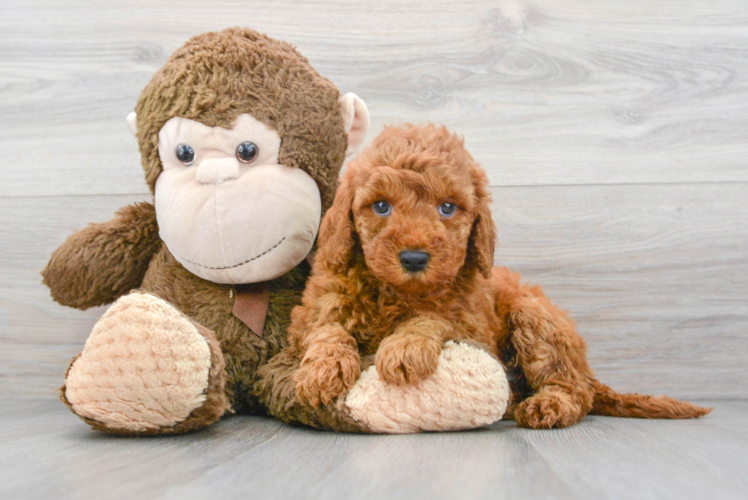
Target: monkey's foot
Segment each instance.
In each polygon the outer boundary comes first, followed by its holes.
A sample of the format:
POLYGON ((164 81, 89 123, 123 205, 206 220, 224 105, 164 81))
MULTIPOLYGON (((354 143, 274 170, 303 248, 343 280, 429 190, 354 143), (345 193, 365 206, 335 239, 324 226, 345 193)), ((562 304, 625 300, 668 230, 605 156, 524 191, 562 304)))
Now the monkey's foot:
POLYGON ((450 431, 476 428, 493 423, 501 419, 506 409, 510 394, 509 384, 504 370, 500 363, 484 350, 467 343, 446 342, 440 355, 436 372, 416 384, 399 386, 385 383, 380 379, 374 365, 362 372, 360 379, 349 392, 345 400, 345 406, 351 417, 373 433, 409 433, 423 431, 450 431))
POLYGON ((226 377, 222 352, 212 332, 191 320, 167 302, 149 293, 133 292, 117 300, 96 324, 81 354, 72 360, 59 396, 73 412, 96 429, 120 435, 137 435, 179 433, 203 427, 219 419, 229 407, 223 390, 226 377))

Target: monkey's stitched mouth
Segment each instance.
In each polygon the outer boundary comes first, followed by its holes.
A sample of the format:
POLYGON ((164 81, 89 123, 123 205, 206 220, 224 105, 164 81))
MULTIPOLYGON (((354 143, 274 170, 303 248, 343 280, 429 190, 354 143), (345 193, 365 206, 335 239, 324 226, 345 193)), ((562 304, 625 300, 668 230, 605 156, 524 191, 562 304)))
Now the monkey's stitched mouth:
POLYGON ((251 262, 267 254, 279 246, 287 238, 285 236, 273 246, 261 253, 243 262, 229 266, 223 267, 215 267, 202 265, 192 261, 185 259, 181 259, 186 262, 205 269, 218 270, 223 270, 236 268, 251 262))

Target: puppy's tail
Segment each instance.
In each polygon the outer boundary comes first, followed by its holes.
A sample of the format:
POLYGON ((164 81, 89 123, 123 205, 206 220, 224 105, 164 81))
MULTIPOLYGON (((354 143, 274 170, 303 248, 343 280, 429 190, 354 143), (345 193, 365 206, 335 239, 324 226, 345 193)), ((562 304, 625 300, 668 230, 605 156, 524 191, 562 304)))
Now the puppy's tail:
POLYGON ((596 392, 592 409, 589 414, 619 417, 661 419, 675 419, 698 418, 711 412, 713 408, 707 408, 676 400, 666 396, 656 397, 631 393, 627 394, 620 394, 595 379, 593 386, 596 392))

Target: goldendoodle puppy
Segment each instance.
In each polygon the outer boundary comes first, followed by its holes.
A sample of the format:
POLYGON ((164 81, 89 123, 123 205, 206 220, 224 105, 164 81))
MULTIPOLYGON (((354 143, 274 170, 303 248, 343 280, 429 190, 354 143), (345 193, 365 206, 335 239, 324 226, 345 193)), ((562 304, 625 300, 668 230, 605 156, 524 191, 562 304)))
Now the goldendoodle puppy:
POLYGON ((479 342, 504 363, 512 379, 512 402, 506 415, 522 426, 537 428, 563 427, 575 423, 590 412, 603 415, 658 418, 685 418, 702 416, 711 410, 667 398, 618 393, 596 380, 586 358, 586 345, 565 313, 551 304, 539 287, 522 284, 518 274, 493 265, 496 230, 492 220, 486 176, 464 147, 462 140, 442 127, 409 125, 387 128, 348 167, 333 204, 323 220, 319 235, 319 250, 301 305, 295 308, 289 330, 289 350, 302 361, 295 378, 297 395, 313 405, 328 404, 348 390, 360 376, 360 356, 375 354, 376 369, 383 380, 393 384, 414 384, 435 371, 443 343, 450 340, 468 339, 479 342))

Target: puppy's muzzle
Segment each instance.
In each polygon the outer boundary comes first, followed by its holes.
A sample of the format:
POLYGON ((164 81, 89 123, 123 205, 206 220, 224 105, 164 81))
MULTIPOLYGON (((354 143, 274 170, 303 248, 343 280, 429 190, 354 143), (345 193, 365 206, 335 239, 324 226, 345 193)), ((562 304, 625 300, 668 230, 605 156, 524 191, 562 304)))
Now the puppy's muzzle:
POLYGON ((399 259, 403 267, 409 272, 413 273, 424 270, 429 260, 430 256, 427 252, 418 250, 404 250, 399 255, 399 259))

